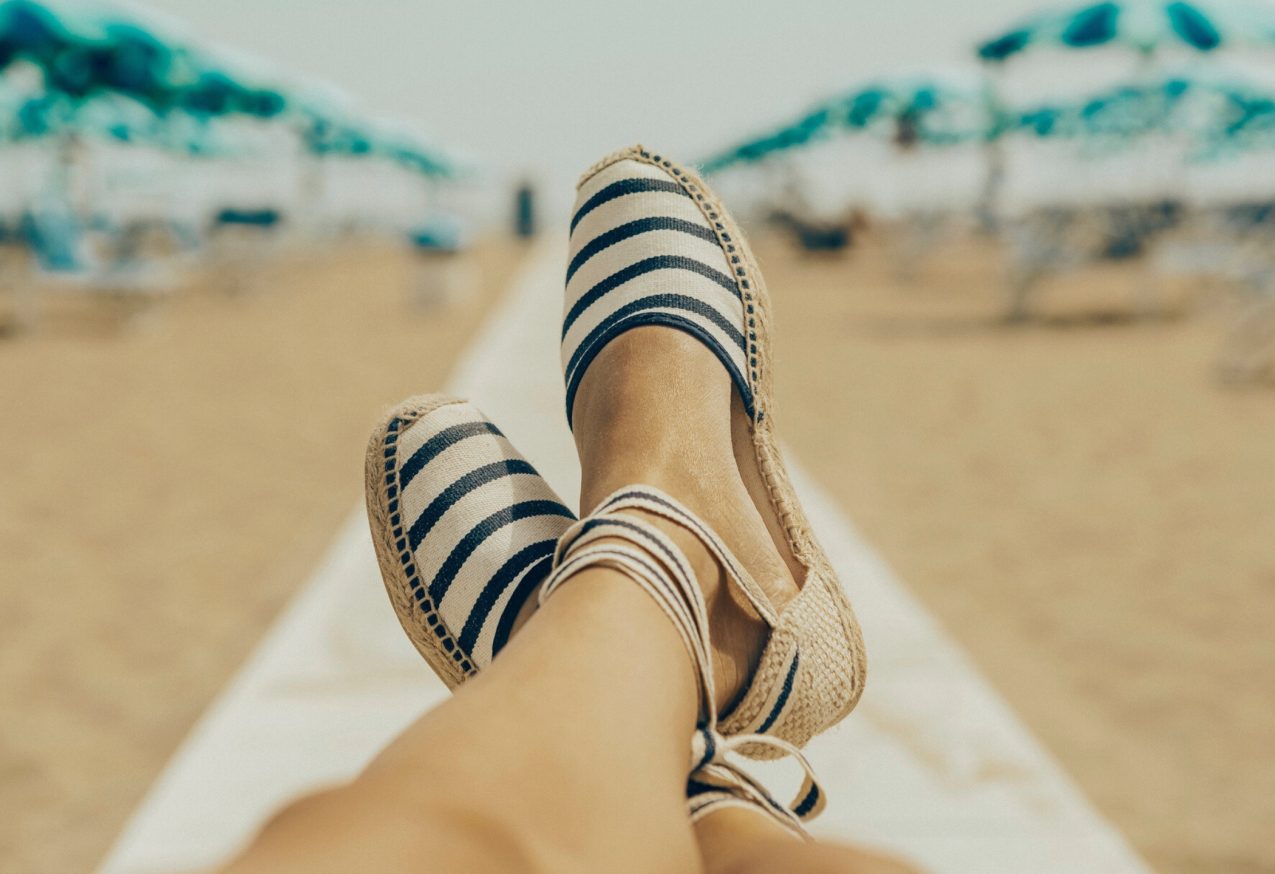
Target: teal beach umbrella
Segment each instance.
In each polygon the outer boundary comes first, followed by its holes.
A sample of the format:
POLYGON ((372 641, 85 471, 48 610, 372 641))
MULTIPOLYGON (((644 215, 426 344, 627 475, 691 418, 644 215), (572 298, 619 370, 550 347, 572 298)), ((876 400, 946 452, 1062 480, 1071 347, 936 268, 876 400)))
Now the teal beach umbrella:
POLYGON ((1177 45, 1198 52, 1208 53, 1224 47, 1249 44, 1275 45, 1275 7, 1251 2, 1216 0, 1104 0, 1078 9, 1033 17, 982 43, 977 49, 978 57, 985 62, 1001 63, 1035 48, 1050 46, 1066 49, 1087 49, 1105 46, 1122 46, 1144 53, 1152 53, 1163 47, 1177 45))
POLYGON ((1003 133, 1026 133, 1040 138, 1083 139, 1111 148, 1133 147, 1140 138, 1155 134, 1182 135, 1194 146, 1197 156, 1208 156, 1228 148, 1257 144, 1258 140, 1268 136, 1275 113, 1275 93, 1243 79, 1204 72, 1196 74, 1172 73, 1117 86, 1075 102, 1047 104, 1029 108, 1005 120, 1002 126, 1003 133))
POLYGON ((714 155, 702 163, 705 173, 717 172, 735 165, 761 162, 778 155, 838 136, 862 132, 891 136, 902 146, 917 144, 943 146, 977 141, 987 136, 991 125, 988 97, 981 81, 976 83, 923 77, 874 82, 816 106, 794 121, 714 155))
POLYGON ((239 115, 267 119, 278 117, 287 109, 288 99, 283 89, 251 82, 227 69, 210 67, 198 72, 191 84, 178 92, 174 101, 176 107, 197 116, 212 117, 239 115))
POLYGON ((41 69, 46 90, 73 99, 86 99, 102 93, 119 93, 146 104, 159 113, 177 109, 206 117, 238 114, 272 119, 284 111, 287 101, 282 90, 257 81, 199 48, 185 34, 96 5, 38 2, 34 0, 0 0, 0 71, 23 60, 41 69))
POLYGON ((32 63, 42 71, 47 90, 80 99, 105 90, 126 94, 160 109, 167 106, 177 92, 193 83, 196 71, 191 53, 169 36, 140 21, 103 9, 80 5, 40 3, 29 0, 1 0, 0 5, 0 70, 19 60, 32 63))
POLYGON ((464 174, 458 164, 420 136, 401 125, 362 118, 341 104, 345 101, 313 93, 297 100, 292 111, 303 145, 307 152, 318 157, 377 158, 391 161, 428 178, 451 179, 464 174))

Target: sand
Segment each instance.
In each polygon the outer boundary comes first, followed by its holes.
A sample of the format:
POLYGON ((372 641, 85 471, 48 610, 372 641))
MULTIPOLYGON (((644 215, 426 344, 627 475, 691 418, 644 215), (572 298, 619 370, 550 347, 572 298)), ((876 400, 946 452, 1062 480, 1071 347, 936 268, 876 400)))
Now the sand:
POLYGON ((286 259, 252 275, 252 289, 232 297, 205 281, 119 331, 111 306, 73 299, 57 306, 36 334, 0 340, 0 557, 0 810, 0 869, 29 872, 87 871, 101 858, 126 818, 198 715, 237 669, 362 496, 362 449, 378 412, 406 395, 438 387, 496 291, 504 287, 522 252, 511 244, 485 244, 465 261, 473 297, 443 310, 418 310, 405 303, 413 265, 402 251, 362 245, 286 259))
MULTIPOLYGON (((1001 307, 998 257, 988 246, 967 241, 936 253, 911 283, 900 280, 884 247, 873 241, 847 258, 802 259, 775 241, 759 249, 775 294, 779 325, 779 416, 799 455, 1101 808, 1160 870, 1178 872, 1275 871, 1265 832, 1275 817, 1275 723, 1268 690, 1275 663, 1269 632, 1275 610, 1275 390, 1223 388, 1211 373, 1226 311, 1220 299, 1185 286, 1168 295, 1170 318, 1134 321, 1136 277, 1128 269, 1092 271, 1046 289, 1047 319, 1007 329, 994 320, 1001 307)), ((520 252, 489 243, 469 261, 482 294, 450 311, 425 313, 404 306, 407 261, 393 252, 358 247, 274 265, 238 298, 198 288, 123 333, 67 317, 30 337, 0 342, 0 556, 0 810, 0 855, 7 868, 35 872, 81 871, 95 863, 178 742, 313 566, 340 521, 360 501, 361 445, 379 408, 439 383, 520 252)))
POLYGON ((999 260, 989 246, 967 241, 935 253, 912 284, 900 283, 889 251, 876 244, 845 259, 800 259, 785 246, 765 245, 760 254, 779 313, 778 415, 799 455, 834 493, 866 536, 971 654, 992 682, 1100 807, 1158 870, 1178 872, 1275 872, 1269 825, 1275 821, 1275 652, 1269 630, 1275 622, 1275 392, 1268 387, 1226 388, 1214 378, 1214 364, 1231 309, 1227 298, 1179 283, 1164 290, 1165 318, 1130 321, 1140 306, 1136 270, 1110 267, 1069 276, 1041 290, 1041 320, 1012 328, 995 323, 1003 305, 999 260))

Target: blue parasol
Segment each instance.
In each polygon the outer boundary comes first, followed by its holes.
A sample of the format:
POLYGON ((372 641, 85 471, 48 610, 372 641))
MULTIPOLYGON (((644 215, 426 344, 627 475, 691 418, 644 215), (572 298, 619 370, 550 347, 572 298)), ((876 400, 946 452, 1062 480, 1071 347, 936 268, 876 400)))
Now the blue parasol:
POLYGON ((1004 120, 1002 132, 1024 132, 1041 138, 1086 139, 1108 148, 1128 147, 1144 136, 1155 134, 1182 135, 1192 142, 1199 155, 1212 155, 1225 148, 1255 145, 1260 138, 1269 137, 1275 118, 1275 94, 1241 78, 1210 73, 1165 73, 1156 78, 1122 84, 1079 101, 1036 106, 1004 120))
POLYGON ((1248 44, 1275 45, 1275 8, 1250 2, 1215 0, 1105 0, 1076 10, 1036 16, 981 44, 977 50, 978 57, 986 62, 999 63, 1037 47, 1052 46, 1068 49, 1085 49, 1103 46, 1125 46, 1143 53, 1152 53, 1163 46, 1176 44, 1198 52, 1211 52, 1224 46, 1248 44))
POLYGON ((940 146, 977 141, 987 136, 991 126, 988 97, 981 79, 975 83, 930 77, 921 77, 873 82, 842 96, 817 105, 800 118, 778 129, 735 146, 708 159, 701 165, 706 173, 717 172, 733 165, 761 162, 775 155, 848 133, 871 132, 893 136, 900 145, 922 144, 940 146))
POLYGON ((270 119, 282 113, 287 101, 282 91, 253 80, 250 76, 196 48, 191 39, 151 21, 128 17, 109 9, 23 0, 0 0, 0 71, 17 61, 26 61, 41 69, 47 92, 78 100, 104 93, 119 93, 144 103, 159 113, 179 109, 205 117, 238 114, 270 119))

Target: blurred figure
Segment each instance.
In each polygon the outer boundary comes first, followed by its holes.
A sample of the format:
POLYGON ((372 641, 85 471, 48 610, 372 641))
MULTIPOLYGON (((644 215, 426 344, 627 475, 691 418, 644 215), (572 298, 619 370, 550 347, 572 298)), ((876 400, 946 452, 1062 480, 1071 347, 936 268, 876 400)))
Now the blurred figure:
POLYGON ((515 198, 515 205, 514 228, 516 236, 523 239, 529 239, 535 236, 537 229, 535 206, 535 189, 529 180, 523 180, 516 189, 515 198))

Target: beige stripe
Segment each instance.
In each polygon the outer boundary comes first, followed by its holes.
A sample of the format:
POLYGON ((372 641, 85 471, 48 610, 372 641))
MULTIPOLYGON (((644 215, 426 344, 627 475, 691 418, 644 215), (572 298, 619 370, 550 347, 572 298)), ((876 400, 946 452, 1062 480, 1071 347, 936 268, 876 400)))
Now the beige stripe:
POLYGON ((624 179, 635 178, 658 179, 668 181, 677 181, 661 168, 642 162, 630 160, 624 160, 611 165, 593 176, 577 189, 577 199, 573 214, 594 195, 610 184, 624 179))
MULTIPOLYGON (((661 256, 673 256, 690 258, 730 278, 732 274, 719 246, 682 232, 671 230, 659 230, 637 235, 598 251, 577 270, 567 288, 567 299, 572 303, 598 283, 644 259, 661 256)), ((716 283, 711 283, 735 309, 741 306, 734 294, 716 283)))
MULTIPOLYGON (((451 506, 435 524, 415 552, 417 565, 424 583, 428 585, 456 546, 467 536, 478 523, 492 514, 519 502, 531 500, 557 500, 540 476, 532 474, 516 474, 491 481, 473 490, 451 506)), ((510 545, 513 527, 507 526, 492 536, 484 545, 490 549, 502 549, 510 545)), ((475 459, 474 468, 490 461, 475 459)), ((451 590, 445 600, 451 601, 451 590)))
POLYGON ((710 228, 694 201, 683 195, 670 192, 644 192, 611 200, 593 209, 572 232, 570 240, 572 258, 578 249, 601 234, 617 226, 636 219, 651 216, 670 216, 710 228))

